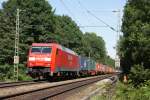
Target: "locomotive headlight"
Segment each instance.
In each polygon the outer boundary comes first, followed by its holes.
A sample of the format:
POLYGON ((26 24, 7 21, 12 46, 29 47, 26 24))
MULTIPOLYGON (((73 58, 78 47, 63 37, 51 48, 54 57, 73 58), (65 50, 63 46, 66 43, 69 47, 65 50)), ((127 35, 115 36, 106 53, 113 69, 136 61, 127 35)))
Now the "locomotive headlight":
POLYGON ((45 58, 45 61, 51 61, 51 58, 45 58))
POLYGON ((35 61, 35 57, 29 57, 29 61, 35 61))

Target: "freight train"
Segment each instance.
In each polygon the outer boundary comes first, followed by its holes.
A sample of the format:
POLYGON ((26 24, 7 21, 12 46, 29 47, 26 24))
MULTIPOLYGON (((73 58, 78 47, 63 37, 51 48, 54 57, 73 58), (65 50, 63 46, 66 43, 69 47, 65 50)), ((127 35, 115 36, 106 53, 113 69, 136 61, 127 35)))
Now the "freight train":
POLYGON ((45 78, 57 76, 64 76, 75 77, 85 75, 96 75, 109 73, 113 73, 116 71, 111 67, 98 63, 91 59, 86 57, 79 56, 78 54, 71 50, 63 46, 56 43, 33 43, 31 48, 29 50, 29 54, 27 63, 28 73, 31 77, 36 78, 40 78, 38 77, 45 78))

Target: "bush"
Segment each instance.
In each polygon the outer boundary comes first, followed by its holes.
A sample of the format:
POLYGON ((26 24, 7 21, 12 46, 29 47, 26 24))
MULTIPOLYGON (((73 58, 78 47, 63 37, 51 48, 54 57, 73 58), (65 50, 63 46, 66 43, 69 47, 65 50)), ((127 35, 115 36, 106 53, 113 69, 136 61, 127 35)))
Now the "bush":
POLYGON ((11 80, 13 79, 13 66, 11 65, 6 64, 4 65, 0 65, 0 80, 4 81, 8 80, 6 81, 11 80))
MULTIPOLYGON (((13 78, 14 74, 14 68, 13 70, 14 66, 12 65, 4 64, 6 65, 0 65, 0 80, 3 81, 13 81, 14 80, 14 76, 13 78)), ((18 79, 19 81, 24 80, 31 80, 32 78, 26 75, 26 68, 23 64, 19 64, 19 72, 18 79)))
POLYGON ((148 81, 144 82, 142 85, 141 83, 141 87, 135 88, 133 85, 129 84, 118 83, 116 90, 116 95, 112 98, 115 100, 150 100, 150 91, 149 93, 150 89, 150 81, 148 81))
POLYGON ((144 67, 140 65, 136 65, 132 66, 129 76, 129 79, 133 81, 130 81, 131 84, 135 84, 133 85, 137 87, 138 86, 139 86, 148 80, 150 80, 150 76, 149 78, 150 74, 150 69, 144 69, 144 67))
POLYGON ((18 80, 22 81, 23 80, 32 80, 32 78, 28 76, 27 77, 26 70, 27 70, 25 66, 23 65, 25 64, 20 64, 19 67, 19 71, 18 80))
POLYGON ((115 91, 112 96, 108 93, 107 92, 102 94, 103 95, 98 95, 93 97, 92 100, 150 100, 150 91, 149 93, 150 89, 150 80, 149 80, 145 82, 141 85, 141 87, 136 88, 131 84, 124 84, 120 82, 118 82, 116 86, 115 91))

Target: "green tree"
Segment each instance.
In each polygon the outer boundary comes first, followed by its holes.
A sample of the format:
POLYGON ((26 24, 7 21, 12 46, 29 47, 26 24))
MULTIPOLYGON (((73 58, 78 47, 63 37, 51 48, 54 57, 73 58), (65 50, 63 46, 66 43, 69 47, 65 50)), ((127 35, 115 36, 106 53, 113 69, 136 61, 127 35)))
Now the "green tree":
POLYGON ((24 65, 19 65, 19 80, 24 80, 29 79, 29 78, 25 76, 25 70, 24 63, 27 61, 28 49, 32 42, 45 42, 49 41, 49 40, 48 36, 52 36, 51 35, 54 31, 54 26, 53 28, 54 20, 54 11, 53 11, 51 6, 47 1, 43 0, 7 0, 9 1, 3 3, 2 8, 1 10, 0 8, 0 72, 1 76, 0 78, 1 80, 5 80, 12 79, 13 77, 13 68, 12 63, 13 65, 14 47, 15 37, 16 15, 16 11, 18 8, 23 11, 20 12, 20 40, 19 49, 20 63, 24 65))
POLYGON ((122 28, 123 36, 120 41, 119 44, 119 53, 121 60, 121 65, 125 73, 129 73, 132 66, 138 64, 144 66, 144 68, 150 68, 150 31, 150 1, 148 0, 128 0, 125 7, 124 11, 122 28))
POLYGON ((115 60, 113 59, 109 56, 108 55, 105 59, 105 63, 106 65, 110 65, 111 67, 115 67, 115 60))
POLYGON ((83 34, 80 30, 76 23, 68 16, 62 15, 64 16, 58 16, 58 14, 55 18, 55 29, 54 33, 56 34, 56 39, 54 40, 56 40, 61 44, 71 49, 76 51, 76 52, 80 54, 81 39, 82 39, 83 34))
POLYGON ((105 43, 103 39, 101 38, 103 37, 98 36, 94 33, 85 33, 82 39, 82 46, 83 54, 82 55, 87 57, 91 56, 90 57, 99 62, 101 62, 105 63, 106 52, 105 43))
POLYGON ((145 81, 150 79, 149 75, 150 77, 150 69, 144 69, 144 67, 140 65, 134 65, 131 69, 129 76, 132 81, 132 84, 133 82, 134 86, 138 86, 145 82, 147 82, 145 81))
POLYGON ((14 47, 15 28, 16 22, 15 24, 16 16, 16 9, 20 8, 18 9, 24 10, 20 12, 20 40, 19 51, 20 59, 21 63, 25 61, 26 61, 26 56, 28 52, 29 44, 30 46, 32 42, 44 42, 48 41, 48 38, 47 37, 51 35, 54 31, 53 25, 54 23, 54 11, 52 11, 52 8, 48 2, 44 0, 10 0, 8 1, 3 3, 3 8, 1 9, 0 18, 0 43, 1 41, 0 50, 0 63, 2 64, 9 63, 7 64, 12 64, 13 63, 14 47))

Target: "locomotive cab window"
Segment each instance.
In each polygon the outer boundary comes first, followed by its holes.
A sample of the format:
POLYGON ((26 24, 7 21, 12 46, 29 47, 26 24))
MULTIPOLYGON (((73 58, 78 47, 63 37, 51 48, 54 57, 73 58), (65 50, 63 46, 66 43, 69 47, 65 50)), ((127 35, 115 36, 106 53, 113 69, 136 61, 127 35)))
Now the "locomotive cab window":
POLYGON ((42 53, 51 53, 51 48, 49 47, 42 47, 42 53))
POLYGON ((32 53, 41 53, 41 47, 32 47, 31 52, 32 53))
POLYGON ((33 48, 32 46, 31 53, 51 53, 51 48, 49 47, 40 47, 34 46, 33 48))

